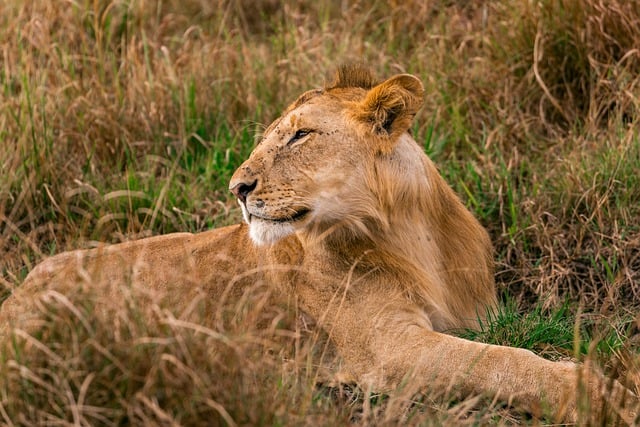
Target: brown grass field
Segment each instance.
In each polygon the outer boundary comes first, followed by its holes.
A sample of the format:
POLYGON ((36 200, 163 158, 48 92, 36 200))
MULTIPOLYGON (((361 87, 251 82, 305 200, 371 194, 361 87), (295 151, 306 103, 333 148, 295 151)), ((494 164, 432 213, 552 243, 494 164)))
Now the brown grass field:
MULTIPOLYGON (((239 221, 241 216, 227 189, 228 178, 253 148, 254 137, 304 90, 322 86, 338 63, 365 62, 381 77, 407 71, 422 78, 427 101, 417 118, 413 134, 492 236, 496 250, 497 282, 504 309, 479 333, 459 332, 473 339, 528 348, 548 358, 594 359, 608 375, 639 391, 640 222, 640 0, 353 1, 191 0, 5 0, 0 6, 0 300, 4 299, 39 261, 60 251, 178 231, 199 231, 239 221)), ((321 383, 337 364, 324 335, 301 324, 296 308, 268 303, 269 291, 258 283, 240 301, 221 305, 216 329, 178 321, 162 298, 133 295, 119 312, 103 313, 90 294, 67 295, 69 299, 41 308, 48 324, 34 337, 17 336, 0 350, 0 425, 418 425, 537 424, 545 422, 481 396, 449 397, 443 390, 399 391, 384 396, 351 384, 321 383)))

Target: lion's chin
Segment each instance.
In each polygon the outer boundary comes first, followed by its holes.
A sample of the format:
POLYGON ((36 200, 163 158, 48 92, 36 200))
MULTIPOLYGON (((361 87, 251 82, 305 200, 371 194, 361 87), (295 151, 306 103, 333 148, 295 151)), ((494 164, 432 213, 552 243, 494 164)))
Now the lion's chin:
POLYGON ((249 223, 249 231, 250 237, 255 244, 261 246, 273 244, 285 237, 296 232, 292 224, 288 222, 277 222, 266 220, 256 217, 251 217, 251 221, 249 223))
POLYGON ((250 237, 255 244, 261 246, 273 244, 282 239, 294 233, 296 230, 295 224, 299 226, 304 223, 310 212, 308 209, 301 209, 297 214, 290 218, 279 220, 272 220, 253 215, 249 212, 244 203, 239 202, 245 222, 249 225, 249 233, 250 237))

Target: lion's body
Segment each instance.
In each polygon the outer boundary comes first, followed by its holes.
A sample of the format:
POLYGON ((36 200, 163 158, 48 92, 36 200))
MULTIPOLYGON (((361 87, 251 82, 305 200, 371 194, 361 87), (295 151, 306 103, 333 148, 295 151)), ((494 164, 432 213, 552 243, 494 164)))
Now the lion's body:
POLYGON ((0 334, 5 335, 7 326, 34 327, 37 296, 52 288, 64 293, 65 287, 99 283, 108 294, 109 284, 124 277, 135 286, 168 290, 175 296, 175 309, 185 311, 196 294, 213 301, 236 296, 258 278, 265 279, 282 294, 295 297, 302 307, 327 331, 355 380, 387 390, 410 376, 423 386, 435 385, 455 386, 465 393, 492 393, 538 412, 546 401, 555 415, 575 417, 577 371, 574 365, 546 361, 525 350, 474 343, 440 333, 462 327, 475 327, 496 304, 491 245, 487 234, 438 173, 436 168, 406 130, 422 101, 422 84, 412 76, 400 75, 375 86, 367 73, 357 69, 345 69, 330 88, 304 93, 268 130, 250 157, 236 172, 229 185, 240 201, 247 224, 237 225, 199 234, 175 234, 52 257, 35 268, 19 289, 5 302, 0 313, 0 334))

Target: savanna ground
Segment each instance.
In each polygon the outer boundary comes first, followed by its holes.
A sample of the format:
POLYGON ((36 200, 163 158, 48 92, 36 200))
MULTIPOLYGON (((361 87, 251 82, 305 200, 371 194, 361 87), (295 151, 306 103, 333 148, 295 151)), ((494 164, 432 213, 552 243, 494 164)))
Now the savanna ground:
MULTIPOLYGON (((205 2, 194 0, 35 1, 7 0, 0 5, 0 287, 3 299, 39 260, 60 251, 178 231, 195 232, 239 221, 241 216, 226 188, 230 175, 251 150, 256 136, 301 91, 322 85, 339 62, 368 63, 380 78, 404 71, 420 76, 426 86, 426 102, 416 121, 413 134, 492 236, 496 250, 498 288, 503 302, 501 311, 478 333, 458 332, 473 339, 528 348, 548 358, 594 358, 607 373, 633 388, 638 384, 637 328, 640 299, 640 2, 636 0, 373 1, 369 2, 238 0, 205 2)), ((402 390, 383 396, 349 385, 316 385, 325 356, 324 337, 305 329, 293 309, 268 303, 268 291, 259 282, 240 302, 220 305, 221 320, 213 327, 182 323, 159 298, 148 304, 132 297, 121 312, 103 314, 89 295, 70 295, 41 308, 50 321, 37 337, 16 336, 0 353, 0 422, 9 425, 79 425, 346 424, 494 424, 538 422, 499 403, 473 396, 447 398, 440 389, 416 395, 402 390)))

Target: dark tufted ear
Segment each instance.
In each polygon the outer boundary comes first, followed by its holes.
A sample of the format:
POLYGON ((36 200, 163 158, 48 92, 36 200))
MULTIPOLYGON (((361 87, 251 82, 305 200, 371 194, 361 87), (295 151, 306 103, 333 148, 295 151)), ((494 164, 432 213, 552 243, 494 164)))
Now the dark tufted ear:
POLYGON ((421 82, 417 77, 407 74, 403 74, 394 76, 370 89, 361 103, 355 117, 365 124, 371 126, 371 131, 388 140, 391 144, 386 148, 391 149, 393 142, 403 133, 408 130, 415 115, 422 105, 424 94, 424 88, 421 82))

